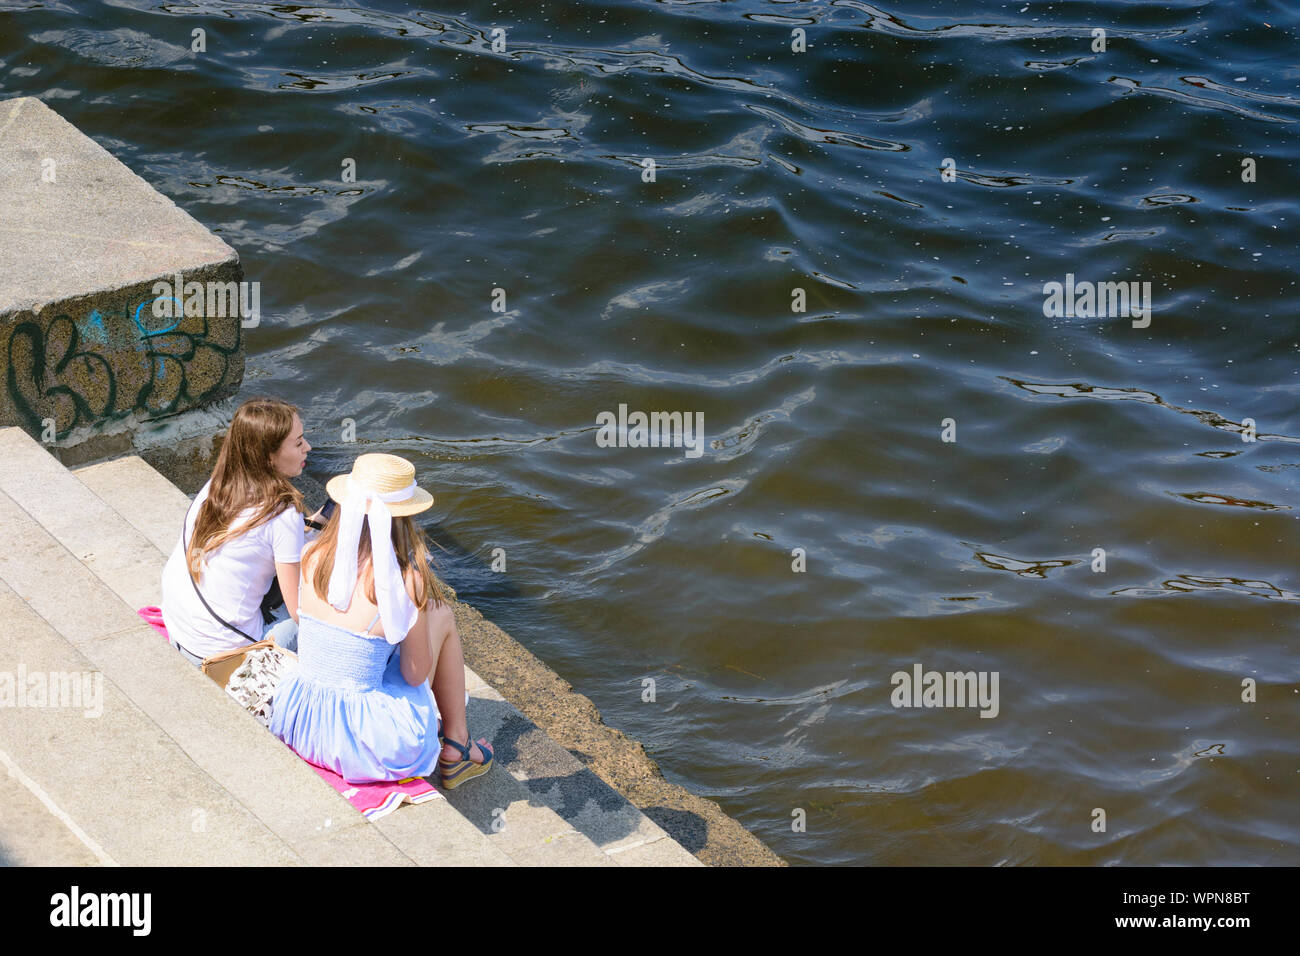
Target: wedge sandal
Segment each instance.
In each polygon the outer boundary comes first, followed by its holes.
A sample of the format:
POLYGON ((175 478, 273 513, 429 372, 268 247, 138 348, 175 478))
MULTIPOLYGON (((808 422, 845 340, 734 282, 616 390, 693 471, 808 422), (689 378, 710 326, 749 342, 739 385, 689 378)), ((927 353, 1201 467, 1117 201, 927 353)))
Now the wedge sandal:
POLYGON ((490 745, 481 743, 477 744, 487 759, 482 763, 475 763, 470 759, 471 743, 461 744, 445 736, 443 741, 462 753, 462 759, 458 761, 450 761, 444 758, 439 758, 438 780, 442 787, 448 790, 455 789, 467 781, 488 773, 494 764, 494 753, 490 745))

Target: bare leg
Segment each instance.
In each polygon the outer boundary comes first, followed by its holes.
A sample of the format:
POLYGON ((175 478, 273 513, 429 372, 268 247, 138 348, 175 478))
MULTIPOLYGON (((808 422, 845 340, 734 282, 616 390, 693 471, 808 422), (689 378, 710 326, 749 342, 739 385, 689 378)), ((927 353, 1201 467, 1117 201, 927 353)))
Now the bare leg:
MULTIPOLYGON (((453 620, 447 633, 440 635, 442 646, 438 647, 438 636, 435 636, 433 646, 436 652, 436 660, 431 686, 444 724, 443 729, 444 737, 463 743, 468 740, 468 733, 465 700, 466 691, 463 652, 457 628, 453 620)), ((441 756, 450 761, 460 761, 464 758, 460 751, 448 745, 444 745, 441 756)), ((476 763, 482 763, 487 757, 476 744, 470 747, 470 759, 476 763)))

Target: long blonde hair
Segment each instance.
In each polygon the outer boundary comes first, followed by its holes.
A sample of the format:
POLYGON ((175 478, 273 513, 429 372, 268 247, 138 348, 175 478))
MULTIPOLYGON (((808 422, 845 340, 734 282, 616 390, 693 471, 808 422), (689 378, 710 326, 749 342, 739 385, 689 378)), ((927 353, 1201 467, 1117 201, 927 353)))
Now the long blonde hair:
MULTIPOLYGON (((429 606, 440 607, 444 602, 441 585, 431 566, 431 556, 426 538, 421 528, 408 516, 393 516, 392 521, 391 539, 403 580, 407 580, 414 568, 416 591, 415 602, 417 609, 422 610, 429 606)), ((333 571, 341 524, 342 508, 336 508, 318 538, 309 544, 303 554, 304 570, 319 552, 320 558, 312 570, 311 582, 317 595, 326 598, 333 571)), ((363 519, 358 549, 358 577, 364 585, 366 599, 377 605, 368 517, 363 519)))
POLYGON ((235 413, 213 472, 208 495, 198 513, 186 556, 191 575, 197 584, 201 565, 206 555, 233 539, 270 521, 288 508, 303 511, 303 497, 287 478, 274 469, 272 459, 293 430, 294 416, 300 412, 295 406, 274 398, 256 397, 245 401, 235 413), (255 509, 252 517, 237 528, 230 526, 240 513, 249 508, 255 509))

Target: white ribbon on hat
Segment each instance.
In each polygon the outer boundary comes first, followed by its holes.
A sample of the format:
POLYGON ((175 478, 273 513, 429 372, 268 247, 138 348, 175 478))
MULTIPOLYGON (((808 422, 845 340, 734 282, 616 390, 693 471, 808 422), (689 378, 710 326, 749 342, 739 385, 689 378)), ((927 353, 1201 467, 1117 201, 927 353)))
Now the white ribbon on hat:
POLYGON ((341 507, 341 524, 328 594, 329 603, 339 611, 347 611, 356 587, 358 552, 363 518, 369 518, 371 547, 377 602, 387 641, 391 644, 400 643, 414 625, 419 613, 407 592, 391 538, 392 514, 385 505, 411 499, 417 486, 415 482, 397 492, 381 493, 359 486, 349 475, 347 484, 348 494, 341 507))

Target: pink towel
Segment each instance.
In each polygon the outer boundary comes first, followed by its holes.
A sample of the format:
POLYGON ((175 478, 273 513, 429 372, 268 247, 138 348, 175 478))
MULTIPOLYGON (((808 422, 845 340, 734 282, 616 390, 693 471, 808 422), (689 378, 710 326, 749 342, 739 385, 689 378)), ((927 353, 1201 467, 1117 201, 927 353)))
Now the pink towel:
POLYGON ((410 778, 397 782, 388 782, 349 784, 333 771, 309 763, 318 775, 342 795, 369 820, 375 821, 394 811, 405 802, 417 804, 433 799, 441 799, 441 795, 425 778, 410 778))
MULTIPOLYGON (((324 780, 343 796, 367 819, 373 822, 393 812, 406 802, 417 804, 433 799, 441 798, 441 794, 425 778, 410 778, 395 782, 391 781, 361 784, 350 784, 337 774, 304 760, 324 780)), ((147 606, 136 613, 170 643, 170 639, 159 608, 147 606)))

